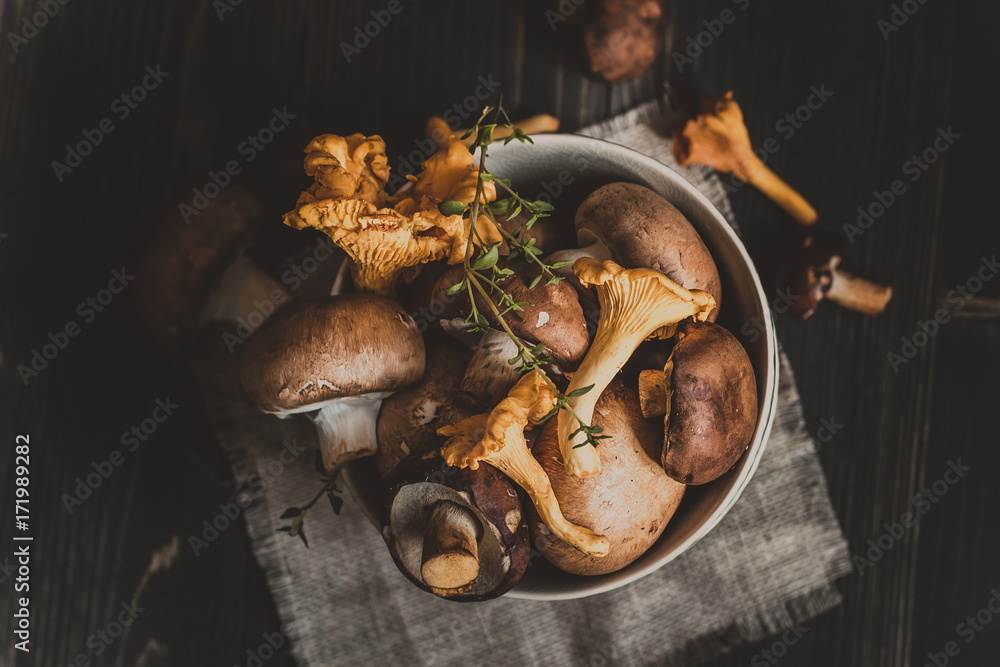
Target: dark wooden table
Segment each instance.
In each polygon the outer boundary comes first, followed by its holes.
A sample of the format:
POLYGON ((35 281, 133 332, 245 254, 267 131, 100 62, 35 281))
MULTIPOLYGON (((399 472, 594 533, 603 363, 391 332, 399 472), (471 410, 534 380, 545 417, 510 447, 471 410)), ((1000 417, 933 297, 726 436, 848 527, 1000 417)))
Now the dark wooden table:
MULTIPOLYGON (((795 367, 810 429, 838 425, 821 454, 833 501, 854 554, 863 555, 909 510, 920 515, 871 566, 840 581, 844 604, 810 623, 801 641, 776 649, 785 665, 922 665, 954 641, 959 652, 949 664, 994 665, 1000 650, 1000 619, 972 631, 959 624, 985 607, 1000 583, 995 473, 999 468, 1000 278, 983 282, 971 301, 952 293, 1000 250, 1000 227, 993 204, 997 134, 991 112, 1000 50, 990 34, 1000 10, 988 1, 898 2, 915 12, 889 31, 894 6, 888 0, 806 3, 789 0, 676 2, 671 40, 656 67, 633 83, 611 87, 582 78, 572 59, 559 51, 539 2, 403 2, 403 10, 347 63, 341 44, 388 2, 80 1, 0 3, 0 231, 2 408, 0 564, 13 552, 14 437, 25 432, 31 439, 33 653, 14 651, 11 630, 12 581, 0 571, 0 665, 20 665, 108 664, 125 665, 240 665, 280 623, 243 529, 230 529, 197 559, 183 541, 171 568, 150 577, 128 636, 105 643, 99 636, 136 592, 153 552, 178 535, 182 540, 234 494, 224 455, 215 443, 183 359, 163 354, 147 341, 133 314, 127 289, 93 317, 77 305, 106 286, 114 270, 129 269, 153 222, 235 156, 244 137, 265 125, 276 107, 296 117, 261 153, 258 164, 295 156, 317 132, 381 132, 394 156, 411 150, 427 116, 442 113, 475 92, 480 77, 502 83, 503 100, 520 115, 551 111, 569 131, 656 96, 665 80, 713 91, 735 89, 756 145, 773 136, 780 148, 767 162, 816 204, 824 228, 839 230, 899 178, 907 188, 851 247, 850 267, 897 289, 886 315, 872 320, 827 305, 805 324, 778 317, 779 334, 795 367), (168 398, 180 407, 69 515, 63 498, 120 444, 121 434, 151 415, 156 399, 168 398), (81 332, 26 387, 16 369, 72 321, 81 332), (684 51, 728 7, 736 16, 681 73, 670 53, 684 51), (56 174, 52 164, 109 117, 99 145, 70 172, 56 174), (949 127, 961 136, 913 181, 912 161, 949 127), (114 101, 145 78, 147 66, 167 73, 133 110, 114 101), (798 127, 778 122, 807 102, 814 85, 834 93, 798 127), (917 335, 941 308, 950 321, 929 337, 917 335), (954 485, 943 482, 950 461, 970 468, 954 485), (904 338, 917 342, 913 357, 894 365, 888 355, 903 352, 904 338)), ((731 195, 753 255, 765 258, 773 236, 792 224, 759 194, 744 186, 731 195)), ((266 183, 266 171, 250 169, 236 180, 255 188, 274 217, 295 198, 294 184, 266 183)), ((712 664, 771 664, 773 638, 734 651, 712 664)), ((259 257, 265 262, 303 242, 276 219, 259 257)), ((285 646, 267 665, 293 664, 285 646)))

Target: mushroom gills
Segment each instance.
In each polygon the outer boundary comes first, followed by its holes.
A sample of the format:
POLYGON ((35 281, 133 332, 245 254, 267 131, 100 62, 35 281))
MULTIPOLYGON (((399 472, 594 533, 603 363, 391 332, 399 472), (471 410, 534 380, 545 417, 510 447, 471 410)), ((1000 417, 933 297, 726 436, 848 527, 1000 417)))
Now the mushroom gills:
MULTIPOLYGON (((510 556, 504 548, 497 530, 470 501, 468 495, 440 484, 421 482, 407 485, 401 489, 393 503, 389 519, 389 525, 385 527, 387 542, 394 543, 399 562, 413 578, 423 582, 437 594, 446 597, 450 594, 487 595, 501 584, 511 565, 510 556), (430 533, 440 534, 439 529, 433 527, 435 512, 443 505, 447 508, 451 503, 467 513, 462 516, 474 518, 477 528, 478 539, 476 543, 478 564, 478 571, 473 581, 462 588, 450 589, 439 589, 424 578, 425 548, 430 533)), ((438 539, 431 536, 431 542, 438 539)))

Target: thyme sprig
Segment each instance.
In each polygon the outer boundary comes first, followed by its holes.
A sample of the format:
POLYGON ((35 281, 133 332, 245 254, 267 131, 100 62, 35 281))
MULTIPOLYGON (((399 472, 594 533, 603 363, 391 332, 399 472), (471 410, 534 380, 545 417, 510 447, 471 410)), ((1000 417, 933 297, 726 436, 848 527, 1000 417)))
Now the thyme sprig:
POLYGON ((472 202, 468 205, 455 201, 442 202, 439 208, 444 215, 466 214, 470 222, 465 254, 463 279, 446 291, 451 296, 465 292, 469 294, 470 313, 467 319, 475 330, 483 331, 491 325, 479 309, 475 294, 480 295, 489 308, 494 319, 515 344, 518 354, 507 362, 513 365, 520 364, 519 372, 525 373, 537 370, 556 397, 556 407, 541 419, 542 423, 564 409, 576 420, 578 427, 570 437, 583 433, 586 439, 573 447, 598 446, 599 440, 610 437, 602 434, 602 427, 587 425, 576 413, 570 404, 571 400, 593 389, 593 385, 564 394, 543 371, 548 362, 543 344, 529 347, 512 331, 504 316, 512 311, 520 311, 530 303, 515 300, 500 284, 514 273, 511 269, 497 267, 500 243, 484 244, 476 225, 483 214, 507 242, 510 250, 508 259, 518 259, 537 265, 539 272, 528 286, 531 290, 544 280, 546 285, 556 284, 564 278, 554 271, 570 263, 566 260, 547 265, 540 257, 542 253, 527 233, 539 218, 548 217, 554 209, 549 202, 527 200, 513 190, 509 180, 499 178, 486 170, 487 147, 494 143, 493 135, 497 127, 506 128, 510 133, 504 140, 505 145, 515 140, 534 144, 531 138, 512 123, 501 103, 494 107, 487 107, 477 121, 462 138, 476 135, 470 149, 474 156, 479 150, 478 179, 476 193, 472 202), (513 218, 525 211, 529 214, 528 220, 510 233, 497 220, 498 214, 513 218), (496 184, 509 195, 491 202, 487 201, 484 185, 487 181, 496 184), (485 122, 492 112, 492 122, 485 122), (494 303, 493 295, 499 303, 494 303))

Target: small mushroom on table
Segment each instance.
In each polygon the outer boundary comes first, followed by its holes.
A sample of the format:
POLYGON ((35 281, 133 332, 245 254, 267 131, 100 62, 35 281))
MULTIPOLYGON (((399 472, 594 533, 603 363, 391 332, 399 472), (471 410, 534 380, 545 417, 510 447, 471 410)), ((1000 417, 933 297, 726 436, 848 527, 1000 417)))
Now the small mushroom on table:
POLYGON ((283 417, 306 412, 318 430, 323 465, 329 473, 355 458, 376 453, 376 420, 382 400, 393 392, 418 381, 424 371, 425 359, 424 343, 414 322, 396 302, 376 295, 356 293, 324 298, 287 307, 252 336, 241 360, 240 377, 245 396, 259 410, 283 417))
POLYGON ((583 361, 573 376, 566 391, 567 396, 591 386, 589 391, 572 398, 569 404, 583 425, 566 410, 560 410, 558 417, 559 444, 567 473, 576 477, 589 477, 602 473, 601 458, 580 430, 581 425, 590 426, 595 405, 605 388, 622 368, 642 341, 649 337, 668 330, 686 318, 706 319, 715 306, 714 298, 707 292, 686 289, 657 271, 646 269, 625 269, 610 260, 603 263, 584 257, 574 263, 574 271, 583 285, 596 287, 601 310, 595 338, 583 361))
POLYGON ((802 320, 811 316, 821 301, 826 298, 846 308, 868 315, 877 315, 884 311, 892 295, 892 288, 860 278, 839 269, 839 265, 846 246, 845 241, 837 235, 817 229, 811 229, 792 245, 778 266, 776 279, 778 290, 787 290, 795 298, 788 312, 802 320))
POLYGON ((428 457, 410 457, 399 464, 385 480, 381 515, 382 535, 399 570, 419 587, 441 597, 455 601, 476 601, 494 598, 506 592, 518 582, 527 568, 530 548, 527 526, 519 497, 511 481, 495 469, 485 465, 477 470, 450 468, 438 456, 428 457))
POLYGON ((231 188, 222 191, 199 212, 187 218, 178 211, 172 212, 157 225, 138 259, 135 294, 138 314, 148 332, 158 344, 171 349, 183 346, 210 321, 237 321, 258 314, 262 322, 266 311, 273 311, 291 299, 288 292, 275 280, 256 266, 244 253, 250 243, 263 215, 262 207, 251 194, 242 188, 231 188))
POLYGON ((636 389, 615 378, 602 393, 594 411, 594 424, 601 426, 607 438, 601 440, 597 452, 603 464, 601 475, 581 479, 567 474, 559 445, 556 424, 547 422, 534 444, 532 453, 551 481, 551 487, 567 519, 605 536, 610 544, 606 556, 597 559, 569 546, 534 515, 529 518, 533 543, 546 559, 562 570, 579 575, 599 575, 619 570, 637 559, 660 537, 680 503, 686 486, 671 479, 659 464, 660 450, 658 430, 654 424, 642 417, 636 389))
POLYGON ((687 289, 709 292, 716 300, 716 310, 711 313, 709 319, 714 321, 722 301, 721 280, 712 255, 692 225, 678 209, 657 193, 641 185, 622 182, 616 182, 602 186, 589 195, 576 211, 575 222, 579 249, 561 251, 551 256, 548 261, 573 260, 586 255, 599 261, 612 260, 623 267, 652 269, 660 272, 687 289))
POLYGON ((753 150, 740 106, 734 101, 732 91, 723 95, 708 97, 701 101, 702 113, 674 132, 672 147, 674 158, 682 168, 694 163, 711 167, 720 172, 733 174, 742 180, 750 183, 784 209, 793 219, 802 224, 813 224, 819 217, 811 205, 797 192, 770 170, 753 150))
POLYGON ((639 377, 640 404, 643 416, 649 418, 663 416, 662 449, 661 464, 670 477, 684 484, 699 485, 713 481, 732 468, 744 453, 753 435, 757 421, 757 391, 755 375, 747 353, 737 339, 724 328, 713 323, 688 320, 678 325, 677 341, 663 370, 642 371, 639 377))

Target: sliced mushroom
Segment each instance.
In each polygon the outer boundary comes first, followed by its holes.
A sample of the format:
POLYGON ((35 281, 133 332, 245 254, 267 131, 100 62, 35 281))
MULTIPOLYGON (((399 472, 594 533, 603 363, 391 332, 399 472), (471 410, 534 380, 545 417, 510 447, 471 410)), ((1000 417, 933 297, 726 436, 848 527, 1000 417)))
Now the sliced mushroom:
POLYGON ((577 237, 581 248, 590 247, 588 253, 600 261, 609 258, 626 268, 645 268, 659 271, 688 290, 700 290, 710 293, 716 301, 716 310, 708 318, 714 322, 722 302, 721 280, 712 255, 692 225, 676 207, 652 190, 632 183, 617 182, 606 185, 593 192, 579 207, 576 214, 577 237), (601 245, 607 250, 598 252, 601 245))
POLYGON ((137 261, 135 296, 138 314, 148 332, 159 345, 172 349, 183 346, 207 323, 213 321, 237 321, 257 313, 261 323, 268 314, 290 300, 289 293, 276 281, 257 267, 244 253, 259 225, 263 214, 261 206, 251 194, 242 188, 235 187, 224 190, 196 214, 187 219, 178 211, 171 212, 156 226, 137 261))
POLYGON ((790 308, 791 314, 803 320, 812 315, 821 300, 826 298, 846 308, 869 315, 877 315, 884 311, 892 295, 892 287, 880 285, 840 270, 839 265, 847 243, 836 235, 817 229, 810 229, 789 251, 779 266, 776 278, 778 290, 787 290, 795 298, 790 308))
POLYGON ((247 345, 241 364, 240 377, 244 392, 250 402, 260 410, 283 417, 298 413, 308 413, 318 430, 323 464, 329 473, 353 458, 371 455, 376 452, 376 420, 382 400, 395 391, 418 381, 424 371, 425 357, 424 343, 414 322, 394 301, 375 295, 358 293, 326 298, 294 305, 282 311, 264 327, 256 332, 247 345))
POLYGON ((685 321, 678 326, 677 341, 663 371, 645 371, 640 374, 639 390, 642 412, 645 417, 664 416, 662 463, 667 474, 680 483, 698 485, 713 481, 731 469, 741 457, 752 439, 757 421, 757 390, 753 367, 745 350, 736 338, 724 328, 713 323, 685 321))
POLYGON ((657 271, 646 269, 625 269, 610 261, 599 263, 585 256, 574 263, 574 270, 581 283, 596 287, 601 311, 595 338, 583 361, 572 378, 566 391, 568 395, 590 386, 589 391, 571 399, 569 403, 577 417, 562 409, 558 416, 559 443, 568 474, 578 478, 601 474, 601 460, 580 429, 582 425, 589 425, 595 405, 607 385, 623 367, 639 344, 645 339, 689 317, 705 320, 716 305, 713 298, 708 292, 687 290, 657 271))
POLYGON ((423 458, 411 457, 400 464, 385 481, 382 511, 383 537, 397 566, 403 574, 421 588, 441 597, 457 601, 476 601, 494 598, 506 592, 518 582, 527 568, 530 548, 527 526, 519 497, 513 484, 494 468, 483 466, 476 470, 450 468, 439 457, 423 458))
POLYGON ((604 436, 597 450, 602 463, 601 475, 582 479, 568 474, 560 448, 556 424, 551 421, 544 426, 531 451, 549 477, 555 496, 567 519, 606 537, 610 545, 607 555, 597 559, 571 547, 558 537, 533 513, 529 519, 533 543, 546 559, 562 570, 575 574, 596 575, 617 571, 636 560, 660 537, 681 501, 686 487, 667 476, 659 465, 660 447, 659 429, 649 420, 643 419, 639 409, 637 391, 616 377, 601 395, 594 412, 593 423, 602 427, 604 436))

